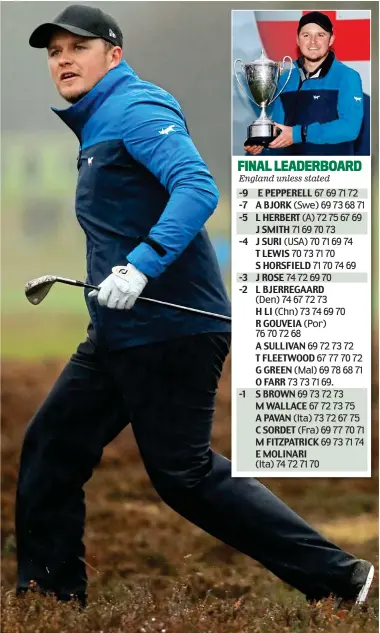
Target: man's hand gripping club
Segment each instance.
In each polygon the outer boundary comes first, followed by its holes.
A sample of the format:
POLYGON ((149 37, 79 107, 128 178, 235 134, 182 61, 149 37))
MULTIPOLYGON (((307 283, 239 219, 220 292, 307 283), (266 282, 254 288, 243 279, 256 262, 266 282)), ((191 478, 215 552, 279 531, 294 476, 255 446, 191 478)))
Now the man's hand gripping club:
POLYGON ((113 309, 128 310, 132 308, 148 281, 148 278, 129 262, 126 266, 116 266, 112 268, 112 272, 99 286, 100 290, 93 290, 89 293, 89 297, 97 297, 100 305, 113 309))

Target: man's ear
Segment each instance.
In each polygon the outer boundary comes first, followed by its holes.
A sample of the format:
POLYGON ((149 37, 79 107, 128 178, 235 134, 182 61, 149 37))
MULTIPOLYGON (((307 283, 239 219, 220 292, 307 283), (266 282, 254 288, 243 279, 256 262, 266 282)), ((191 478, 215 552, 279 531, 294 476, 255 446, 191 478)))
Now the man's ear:
POLYGON ((330 38, 329 45, 330 48, 333 44, 335 40, 335 36, 333 33, 330 38))
POLYGON ((112 55, 112 60, 110 65, 110 69, 114 68, 118 66, 122 58, 123 52, 121 47, 117 46, 116 46, 111 49, 112 55))

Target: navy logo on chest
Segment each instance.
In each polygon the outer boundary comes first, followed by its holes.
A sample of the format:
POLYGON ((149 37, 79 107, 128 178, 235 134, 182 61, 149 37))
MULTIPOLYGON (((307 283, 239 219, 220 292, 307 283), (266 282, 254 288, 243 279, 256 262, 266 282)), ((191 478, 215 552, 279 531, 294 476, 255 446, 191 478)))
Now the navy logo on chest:
POLYGON ((153 224, 157 222, 168 200, 168 193, 155 176, 129 154, 122 140, 116 139, 99 143, 83 149, 78 158, 78 178, 76 194, 76 212, 78 220, 87 233, 91 232, 93 238, 99 231, 106 231, 110 234, 136 237, 147 234, 153 224))
POLYGON ((338 119, 338 110, 337 106, 338 100, 338 90, 321 90, 316 89, 312 90, 302 90, 283 93, 281 99, 285 115, 285 125, 293 126, 296 125, 308 125, 315 122, 322 123, 326 123, 338 119))

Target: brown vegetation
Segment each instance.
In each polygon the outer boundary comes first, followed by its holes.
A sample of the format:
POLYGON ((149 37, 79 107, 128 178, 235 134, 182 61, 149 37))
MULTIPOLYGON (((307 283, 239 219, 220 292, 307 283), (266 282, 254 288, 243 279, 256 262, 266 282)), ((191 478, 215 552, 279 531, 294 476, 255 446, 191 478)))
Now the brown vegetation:
MULTIPOLYGON (((14 500, 18 457, 24 429, 28 419, 43 398, 62 366, 60 362, 8 362, 3 363, 2 410, 3 419, 2 462, 2 508, 3 554, 2 577, 3 612, 2 629, 4 633, 203 633, 353 633, 378 631, 376 588, 372 591, 368 609, 361 611, 338 610, 331 601, 309 607, 301 594, 281 582, 258 564, 209 536, 177 515, 158 498, 144 471, 130 431, 126 429, 105 451, 102 462, 86 488, 88 511, 86 537, 90 605, 83 613, 66 604, 57 604, 54 599, 32 595, 17 600, 14 596, 15 571, 14 500)), ((377 565, 377 478, 368 479, 268 479, 263 482, 305 518, 349 550, 362 557, 370 558, 377 565)), ((217 450, 229 456, 230 426, 229 364, 227 362, 218 396, 213 443, 217 450)))

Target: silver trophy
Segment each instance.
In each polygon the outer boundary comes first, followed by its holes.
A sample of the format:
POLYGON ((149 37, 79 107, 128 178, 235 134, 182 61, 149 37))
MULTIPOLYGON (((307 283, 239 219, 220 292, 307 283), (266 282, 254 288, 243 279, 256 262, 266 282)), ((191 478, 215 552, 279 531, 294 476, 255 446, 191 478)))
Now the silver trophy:
POLYGON ((253 62, 244 64, 240 58, 234 61, 234 72, 239 86, 245 95, 249 97, 253 103, 261 108, 261 114, 252 124, 248 126, 248 138, 243 145, 259 145, 266 146, 277 137, 281 130, 275 126, 273 122, 268 117, 266 113, 266 107, 270 105, 281 93, 289 81, 292 70, 292 58, 286 55, 281 62, 275 62, 268 59, 262 49, 261 57, 253 62), (290 66, 287 78, 282 88, 276 96, 275 94, 280 76, 285 70, 285 64, 288 59, 290 62, 290 66), (244 72, 250 95, 240 81, 237 71, 237 64, 240 63, 240 70, 244 72))

